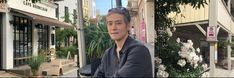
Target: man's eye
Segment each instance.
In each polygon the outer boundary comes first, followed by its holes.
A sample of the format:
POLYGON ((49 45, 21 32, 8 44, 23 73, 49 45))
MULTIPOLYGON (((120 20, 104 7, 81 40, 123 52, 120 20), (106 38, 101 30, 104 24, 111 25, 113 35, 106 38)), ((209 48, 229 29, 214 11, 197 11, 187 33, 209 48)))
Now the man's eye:
POLYGON ((109 26, 113 24, 112 23, 108 23, 109 26))
POLYGON ((118 25, 123 24, 121 22, 117 22, 119 23, 115 23, 118 25))

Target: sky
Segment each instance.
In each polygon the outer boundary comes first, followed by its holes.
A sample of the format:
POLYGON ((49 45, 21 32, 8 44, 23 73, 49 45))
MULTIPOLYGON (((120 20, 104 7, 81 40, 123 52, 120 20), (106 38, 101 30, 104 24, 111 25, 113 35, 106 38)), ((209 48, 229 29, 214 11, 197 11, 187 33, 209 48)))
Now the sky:
MULTIPOLYGON (((96 0, 96 9, 99 10, 101 15, 106 15, 108 10, 111 8, 111 1, 113 1, 113 4, 112 2, 114 8, 116 6, 116 2, 115 1, 117 0, 96 0)), ((127 5, 128 0, 121 0, 122 2, 122 6, 124 7, 128 6, 127 5)))

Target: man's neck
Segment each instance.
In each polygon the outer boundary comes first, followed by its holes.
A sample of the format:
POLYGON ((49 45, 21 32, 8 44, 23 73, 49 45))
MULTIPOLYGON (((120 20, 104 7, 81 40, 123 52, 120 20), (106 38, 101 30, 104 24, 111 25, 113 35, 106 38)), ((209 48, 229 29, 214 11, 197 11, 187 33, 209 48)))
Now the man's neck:
POLYGON ((116 50, 117 50, 118 53, 122 48, 128 36, 127 34, 123 39, 119 40, 116 40, 115 42, 117 46, 116 50))

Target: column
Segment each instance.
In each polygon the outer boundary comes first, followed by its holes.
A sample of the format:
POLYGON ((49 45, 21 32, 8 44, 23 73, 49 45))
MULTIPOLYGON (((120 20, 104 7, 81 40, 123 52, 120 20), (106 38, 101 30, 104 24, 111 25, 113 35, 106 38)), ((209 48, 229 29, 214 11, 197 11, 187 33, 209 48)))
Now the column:
MULTIPOLYGON (((210 0, 209 7, 209 26, 216 26, 217 28, 217 20, 218 12, 217 14, 218 10, 218 0, 210 0)), ((210 74, 210 77, 214 77, 215 75, 215 51, 217 51, 217 49, 215 49, 215 44, 218 42, 209 42, 210 44, 210 53, 209 51, 210 55, 210 72, 209 70, 210 74)))
MULTIPOLYGON (((231 53, 232 49, 231 51, 231 45, 229 45, 231 44, 227 45, 227 56, 228 70, 232 71, 231 70, 231 53)), ((228 42, 231 43, 232 41, 232 36, 229 32, 228 37, 228 42)))
POLYGON ((13 41, 14 37, 13 30, 13 24, 11 24, 10 25, 9 20, 12 20, 10 16, 9 12, 5 12, 7 13, 3 14, 3 25, 2 29, 4 33, 3 32, 2 39, 3 37, 2 41, 3 40, 2 50, 3 54, 2 52, 3 56, 3 69, 12 69, 13 67, 14 62, 13 59, 13 41))

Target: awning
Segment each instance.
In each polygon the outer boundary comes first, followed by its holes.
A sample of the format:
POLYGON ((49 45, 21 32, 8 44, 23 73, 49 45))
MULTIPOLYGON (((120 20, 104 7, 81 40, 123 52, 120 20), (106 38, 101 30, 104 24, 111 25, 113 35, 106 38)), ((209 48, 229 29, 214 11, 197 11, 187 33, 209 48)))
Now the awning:
POLYGON ((20 13, 30 17, 34 20, 33 21, 40 23, 49 25, 53 26, 62 27, 67 27, 65 28, 70 27, 74 27, 72 25, 64 22, 62 22, 56 19, 43 16, 34 14, 19 10, 15 9, 12 8, 11 11, 20 13))

